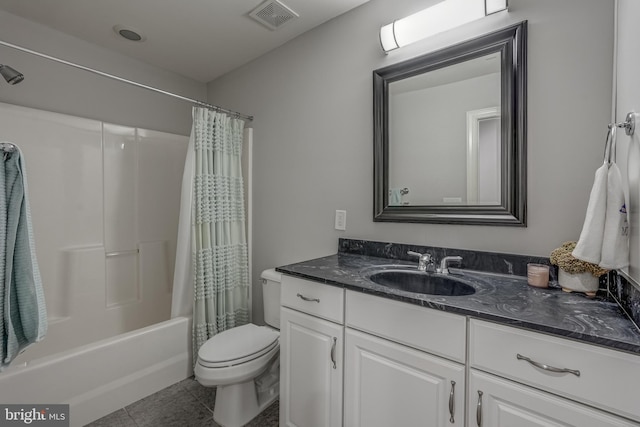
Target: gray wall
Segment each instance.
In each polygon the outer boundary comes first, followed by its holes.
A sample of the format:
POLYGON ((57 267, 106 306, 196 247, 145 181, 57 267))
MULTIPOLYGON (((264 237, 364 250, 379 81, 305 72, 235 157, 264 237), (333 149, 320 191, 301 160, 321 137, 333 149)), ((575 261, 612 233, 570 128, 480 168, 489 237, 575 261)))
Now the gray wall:
MULTIPOLYGON (((0 45, 0 63, 9 65, 21 71, 26 77, 22 83, 12 86, 0 83, 0 102, 13 104, 94 119, 113 123, 188 135, 191 128, 191 104, 106 78, 5 47, 0 45)), ((190 97, 204 100, 206 96, 206 85, 151 66, 126 56, 116 53, 5 12, 0 11, 0 40, 24 47, 145 84, 190 97)))
MULTIPOLYGON (((254 285, 262 269, 335 253, 339 237, 356 238, 546 256, 563 242, 579 238, 595 169, 601 164, 604 138, 611 111, 614 18, 612 0, 511 0, 509 15, 497 14, 384 55, 378 41, 378 29, 383 25, 430 5, 428 0, 373 0, 366 4, 327 23, 208 85, 208 100, 255 115, 254 128, 254 285), (372 70, 524 20, 529 20, 528 89, 528 228, 423 224, 373 223, 372 130, 372 70), (347 210, 347 232, 333 230, 335 209, 347 210)), ((254 300, 255 320, 261 319, 260 290, 256 285, 254 300)))

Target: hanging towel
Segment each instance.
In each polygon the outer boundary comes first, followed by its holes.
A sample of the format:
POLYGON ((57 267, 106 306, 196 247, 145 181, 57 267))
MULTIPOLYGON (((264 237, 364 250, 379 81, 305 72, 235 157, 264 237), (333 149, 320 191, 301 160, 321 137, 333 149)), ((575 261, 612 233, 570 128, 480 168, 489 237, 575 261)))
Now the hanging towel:
POLYGON ((395 188, 389 190, 389 206, 398 206, 402 205, 402 198, 401 189, 397 188, 395 188))
POLYGON ((596 264, 605 269, 617 269, 626 267, 629 263, 629 230, 626 205, 620 171, 615 162, 616 146, 616 127, 613 123, 609 127, 605 147, 604 164, 597 171, 588 206, 584 225, 578 242, 572 254, 576 258, 596 264))
POLYGON ((602 248, 605 224, 607 201, 607 186, 609 167, 606 163, 596 170, 593 187, 591 191, 584 223, 577 245, 572 254, 576 258, 596 264, 600 263, 602 252, 602 248))
POLYGON ((5 161, 0 160, 0 326, 2 341, 0 370, 8 365, 27 346, 42 339, 47 332, 47 318, 42 284, 36 258, 28 196, 25 165, 22 154, 18 148, 14 152, 5 155, 5 161))
POLYGON ((612 163, 609 168, 607 182, 607 192, 606 215, 603 237, 601 259, 599 263, 600 267, 611 270, 623 268, 629 266, 629 229, 627 217, 627 212, 620 170, 616 164, 612 163))

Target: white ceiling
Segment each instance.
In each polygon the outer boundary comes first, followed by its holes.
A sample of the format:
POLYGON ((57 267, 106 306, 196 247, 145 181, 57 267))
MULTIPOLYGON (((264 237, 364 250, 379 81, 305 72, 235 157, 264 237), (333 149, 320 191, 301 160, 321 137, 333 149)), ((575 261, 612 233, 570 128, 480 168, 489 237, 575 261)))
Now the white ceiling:
POLYGON ((104 47, 138 59, 161 68, 175 72, 200 82, 208 82, 262 55, 307 31, 368 1, 364 0, 280 0, 298 14, 299 18, 289 21, 277 30, 273 31, 250 18, 248 14, 265 0, 0 0, 0 9, 104 47), (131 42, 117 35, 112 28, 117 25, 129 26, 147 37, 144 42, 131 42))

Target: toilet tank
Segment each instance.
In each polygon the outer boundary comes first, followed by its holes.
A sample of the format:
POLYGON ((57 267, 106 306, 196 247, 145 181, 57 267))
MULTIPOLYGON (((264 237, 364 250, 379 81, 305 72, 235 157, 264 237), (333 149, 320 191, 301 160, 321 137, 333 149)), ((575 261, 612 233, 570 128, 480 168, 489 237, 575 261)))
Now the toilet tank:
POLYGON ((275 328, 280 329, 280 301, 281 279, 281 274, 275 271, 275 269, 268 269, 261 272, 264 316, 265 323, 275 328))

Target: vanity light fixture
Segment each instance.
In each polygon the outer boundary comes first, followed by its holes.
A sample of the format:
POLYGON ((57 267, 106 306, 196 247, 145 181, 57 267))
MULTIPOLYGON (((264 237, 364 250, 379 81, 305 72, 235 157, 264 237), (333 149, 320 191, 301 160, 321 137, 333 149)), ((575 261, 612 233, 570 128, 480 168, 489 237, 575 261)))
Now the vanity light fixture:
POLYGON ((445 0, 428 8, 384 26, 380 29, 380 42, 385 53, 439 33, 495 13, 508 9, 508 0, 445 0))

